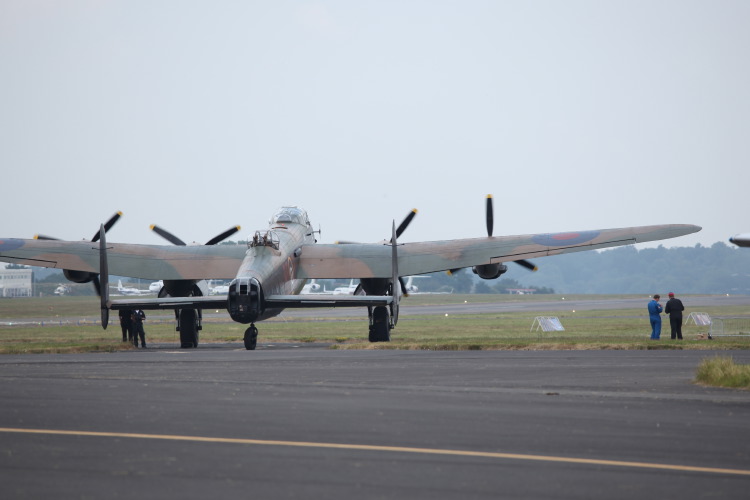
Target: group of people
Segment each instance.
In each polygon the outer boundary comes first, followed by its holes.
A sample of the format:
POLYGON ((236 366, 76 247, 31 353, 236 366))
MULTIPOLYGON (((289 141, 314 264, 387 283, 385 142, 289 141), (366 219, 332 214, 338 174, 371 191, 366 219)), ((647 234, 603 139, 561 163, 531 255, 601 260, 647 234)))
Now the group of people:
POLYGON ((146 316, 142 310, 138 309, 133 310, 127 309, 119 310, 119 315, 122 332, 122 342, 133 342, 134 346, 138 348, 138 339, 140 338, 141 347, 146 349, 145 334, 143 326, 146 316))
POLYGON ((663 309, 659 302, 660 298, 660 294, 655 294, 652 299, 648 304, 649 317, 652 330, 650 340, 659 340, 661 332, 661 313, 669 314, 671 333, 671 339, 683 339, 681 326, 683 317, 684 306, 681 300, 676 298, 673 292, 668 293, 669 299, 663 309))
MULTIPOLYGON (((656 293, 648 304, 649 319, 652 329, 650 340, 659 340, 661 333, 661 316, 662 312, 669 315, 671 332, 671 339, 683 339, 681 326, 683 317, 684 306, 681 300, 676 298, 674 293, 670 292, 665 308, 659 303, 660 295, 656 293)), ((125 309, 119 311, 119 315, 123 342, 133 342, 134 346, 138 348, 138 339, 140 338, 141 347, 146 349, 145 334, 143 326, 146 316, 143 310, 137 309, 133 310, 125 309)))

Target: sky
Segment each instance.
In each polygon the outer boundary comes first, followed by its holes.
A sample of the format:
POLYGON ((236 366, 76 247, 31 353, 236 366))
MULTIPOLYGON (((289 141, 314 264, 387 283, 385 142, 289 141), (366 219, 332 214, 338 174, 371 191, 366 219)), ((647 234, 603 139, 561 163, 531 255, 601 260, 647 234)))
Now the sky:
POLYGON ((750 157, 750 1, 530 1, 474 0, 324 1, 2 0, 0 12, 0 237, 30 238, 37 233, 73 240, 91 237, 116 210, 125 215, 108 234, 109 241, 152 244, 167 243, 148 228, 157 223, 186 241, 204 242, 233 225, 243 226, 237 240, 265 227, 276 207, 292 204, 306 209, 322 241, 382 241, 413 207, 420 211, 400 241, 426 241, 485 236, 485 195, 495 196, 494 235, 511 235, 678 223, 702 225, 700 233, 644 246, 708 246, 750 229, 746 215, 750 157))

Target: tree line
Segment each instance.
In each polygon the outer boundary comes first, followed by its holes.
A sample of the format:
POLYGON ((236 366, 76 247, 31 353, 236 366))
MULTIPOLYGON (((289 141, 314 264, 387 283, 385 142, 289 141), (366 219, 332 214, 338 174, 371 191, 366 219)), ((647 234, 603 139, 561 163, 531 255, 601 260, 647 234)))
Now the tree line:
POLYGON ((514 269, 505 276, 517 279, 529 287, 543 286, 554 288, 557 293, 606 294, 618 293, 627 294, 650 294, 672 292, 684 294, 750 294, 750 251, 718 242, 709 247, 702 246, 665 248, 661 246, 655 248, 637 249, 633 245, 609 250, 581 252, 543 258, 535 262, 541 269, 535 273, 524 273, 524 269, 514 269))

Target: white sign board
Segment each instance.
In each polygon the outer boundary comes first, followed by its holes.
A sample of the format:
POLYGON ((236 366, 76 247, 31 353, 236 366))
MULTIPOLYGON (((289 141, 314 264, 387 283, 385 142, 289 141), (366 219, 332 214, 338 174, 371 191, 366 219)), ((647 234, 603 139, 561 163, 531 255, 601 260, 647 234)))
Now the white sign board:
POLYGON ((534 331, 536 325, 536 330, 542 329, 544 332, 555 331, 564 331, 564 328, 561 323, 558 317, 536 317, 533 323, 530 331, 534 331))

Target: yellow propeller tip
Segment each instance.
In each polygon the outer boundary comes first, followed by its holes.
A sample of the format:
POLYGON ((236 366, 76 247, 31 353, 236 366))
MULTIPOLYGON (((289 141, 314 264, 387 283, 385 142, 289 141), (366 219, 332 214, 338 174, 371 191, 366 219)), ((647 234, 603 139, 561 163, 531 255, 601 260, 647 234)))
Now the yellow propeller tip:
POLYGON ((153 230, 155 230, 153 229, 157 226, 155 224, 151 224, 153 225, 150 225, 150 229, 153 230))

